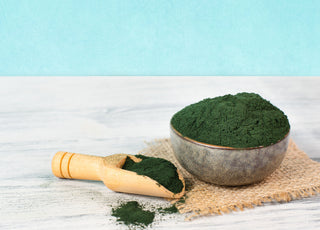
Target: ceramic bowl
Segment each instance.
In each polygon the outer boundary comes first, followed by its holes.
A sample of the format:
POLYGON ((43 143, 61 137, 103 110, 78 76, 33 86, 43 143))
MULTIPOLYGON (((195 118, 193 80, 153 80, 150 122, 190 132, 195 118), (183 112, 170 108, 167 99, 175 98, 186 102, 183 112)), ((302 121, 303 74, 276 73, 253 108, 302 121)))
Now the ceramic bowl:
POLYGON ((235 186, 251 184, 261 181, 277 169, 283 160, 288 147, 289 137, 289 133, 281 140, 274 144, 265 147, 237 148, 218 146, 199 142, 184 136, 174 129, 171 124, 171 140, 175 156, 179 162, 187 171, 201 180, 219 185, 235 186))

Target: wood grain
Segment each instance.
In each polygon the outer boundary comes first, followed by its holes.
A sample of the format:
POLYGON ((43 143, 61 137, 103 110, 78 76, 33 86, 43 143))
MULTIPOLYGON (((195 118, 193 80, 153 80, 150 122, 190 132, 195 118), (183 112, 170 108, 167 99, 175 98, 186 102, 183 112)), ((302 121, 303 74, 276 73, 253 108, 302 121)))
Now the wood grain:
MULTIPOLYGON (((121 200, 138 200, 143 203, 168 204, 162 199, 116 193, 109 190, 100 182, 78 181, 58 179, 52 175, 50 166, 53 155, 60 150, 104 156, 115 153, 136 153, 146 146, 143 142, 169 136, 169 122, 172 115, 181 108, 204 98, 245 91, 258 93, 280 108, 288 115, 291 126, 291 136, 298 145, 302 149, 312 158, 320 158, 320 79, 316 77, 101 77, 59 77, 55 78, 35 77, 0 78, 0 229, 125 229, 124 225, 116 225, 115 220, 110 215, 111 207, 121 200)), ((183 215, 176 215, 159 219, 151 227, 155 229, 271 229, 299 229, 303 227, 307 229, 320 229, 320 197, 316 197, 280 204, 274 203, 252 209, 225 215, 200 218, 186 223, 183 215)))

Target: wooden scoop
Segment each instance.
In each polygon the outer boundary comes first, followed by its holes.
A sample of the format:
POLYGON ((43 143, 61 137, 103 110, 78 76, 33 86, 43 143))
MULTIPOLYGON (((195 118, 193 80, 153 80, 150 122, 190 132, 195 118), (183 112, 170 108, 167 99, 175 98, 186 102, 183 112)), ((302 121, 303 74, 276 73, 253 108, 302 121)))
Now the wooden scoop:
POLYGON ((180 193, 174 194, 156 181, 146 176, 139 175, 135 172, 122 169, 127 157, 129 157, 135 162, 140 162, 142 159, 136 157, 131 155, 123 154, 117 154, 105 157, 94 156, 60 151, 56 153, 52 160, 52 171, 54 175, 60 178, 92 180, 101 180, 110 189, 114 191, 128 193, 162 197, 171 198, 179 198, 184 195, 185 187, 185 183, 183 178, 177 169, 179 177, 183 184, 183 188, 180 193))

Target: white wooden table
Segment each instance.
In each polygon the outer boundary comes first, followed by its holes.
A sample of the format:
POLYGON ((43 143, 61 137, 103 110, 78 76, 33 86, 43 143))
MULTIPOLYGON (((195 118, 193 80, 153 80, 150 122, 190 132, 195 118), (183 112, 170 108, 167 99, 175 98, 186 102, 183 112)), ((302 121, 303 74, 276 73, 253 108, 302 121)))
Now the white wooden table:
MULTIPOLYGON (((291 136, 298 145, 302 149, 312 158, 320 158, 320 78, 292 77, 101 77, 69 77, 45 78, 16 77, 0 79, 0 229, 126 229, 125 225, 117 225, 114 218, 110 216, 111 206, 122 200, 137 200, 144 203, 168 204, 163 199, 123 194, 112 192, 100 182, 62 180, 54 177, 51 172, 51 158, 59 150, 100 155, 102 156, 119 152, 135 154, 145 146, 144 141, 151 141, 155 138, 169 137, 169 120, 174 113, 187 105, 198 101, 204 98, 245 91, 258 93, 280 108, 288 115, 291 125, 291 136)), ((314 197, 282 204, 274 203, 252 209, 219 216, 202 217, 190 222, 184 222, 184 215, 165 216, 155 222, 151 228, 156 229, 273 229, 320 229, 320 195, 314 197)))

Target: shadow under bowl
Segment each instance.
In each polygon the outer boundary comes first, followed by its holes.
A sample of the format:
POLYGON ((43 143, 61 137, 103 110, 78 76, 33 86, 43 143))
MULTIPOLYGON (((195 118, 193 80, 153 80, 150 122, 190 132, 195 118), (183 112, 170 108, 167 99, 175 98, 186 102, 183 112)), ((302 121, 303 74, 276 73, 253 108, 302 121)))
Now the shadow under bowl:
POLYGON ((171 140, 175 156, 183 168, 196 177, 201 180, 219 185, 235 186, 252 184, 262 180, 268 176, 278 168, 283 160, 287 150, 289 141, 289 131, 283 139, 274 144, 264 147, 237 148, 218 146, 199 142, 182 135, 170 125, 171 129, 170 132, 171 140))

